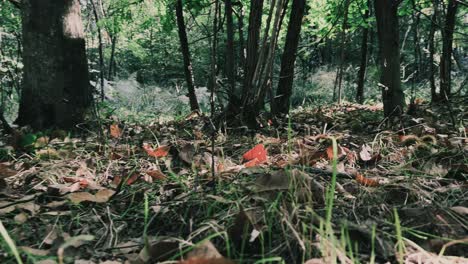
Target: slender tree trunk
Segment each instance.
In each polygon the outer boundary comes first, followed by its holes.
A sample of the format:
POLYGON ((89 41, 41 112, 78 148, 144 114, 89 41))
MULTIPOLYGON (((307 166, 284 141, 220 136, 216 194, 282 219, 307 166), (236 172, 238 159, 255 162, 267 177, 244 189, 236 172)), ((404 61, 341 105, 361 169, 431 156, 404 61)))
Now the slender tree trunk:
POLYGON ((101 97, 101 101, 104 101, 105 97, 104 86, 104 74, 105 76, 104 69, 104 63, 103 44, 101 28, 99 24, 99 17, 97 11, 96 4, 95 6, 94 0, 90 0, 92 6, 98 34, 98 45, 99 57, 100 77, 100 85, 101 97))
POLYGON ((244 74, 244 84, 242 92, 242 100, 244 104, 248 98, 250 91, 252 88, 253 83, 252 83, 256 68, 259 55, 259 48, 260 32, 262 15, 263 7, 263 0, 251 0, 251 6, 249 18, 249 24, 247 46, 247 53, 244 74))
MULTIPOLYGON (((343 20, 341 36, 340 62, 339 66, 337 70, 336 82, 335 83, 335 89, 333 90, 337 91, 336 97, 337 96, 337 100, 338 104, 341 104, 342 100, 342 85, 343 73, 345 61, 345 53, 346 39, 347 41, 346 34, 346 29, 348 17, 349 4, 349 0, 345 0, 343 10, 343 20)), ((336 99, 335 96, 335 92, 334 95, 334 99, 336 99)))
POLYGON ((449 0, 447 9, 446 18, 443 30, 443 41, 442 56, 440 62, 440 92, 441 98, 446 99, 450 98, 451 94, 451 62, 452 52, 453 34, 455 26, 456 20, 456 14, 458 7, 458 0, 449 0))
POLYGON ((417 12, 416 0, 412 0, 411 2, 413 10, 412 18, 413 26, 413 38, 414 60, 414 74, 412 78, 411 97, 411 103, 413 103, 416 98, 416 86, 419 81, 420 81, 421 67, 421 50, 419 36, 419 31, 418 33, 419 27, 420 15, 418 11, 417 12))
POLYGON ((381 0, 375 0, 374 5, 377 23, 378 38, 380 57, 380 86, 382 90, 382 95, 384 107, 384 114, 386 117, 402 115, 405 103, 404 94, 401 86, 400 75, 399 33, 399 26, 397 13, 398 9, 399 1, 381 0))
POLYGON ((242 91, 242 122, 252 128, 256 127, 256 123, 257 109, 251 104, 249 102, 253 87, 253 80, 257 65, 259 56, 259 46, 261 22, 262 22, 263 0, 251 0, 248 34, 246 60, 244 74, 244 83, 242 91))
POLYGON ((293 0, 288 28, 286 37, 286 41, 281 61, 281 67, 278 86, 275 101, 275 108, 277 112, 275 115, 284 114, 288 114, 290 103, 290 98, 292 94, 294 77, 294 67, 298 45, 299 43, 302 21, 304 15, 306 3, 305 0, 293 0))
POLYGON ((434 63, 435 45, 435 41, 434 39, 437 26, 438 8, 438 0, 433 0, 433 14, 431 18, 431 23, 428 41, 429 41, 428 45, 429 55, 429 78, 431 94, 431 101, 433 102, 437 101, 437 94, 436 89, 435 78, 436 68, 434 63))
POLYGON ((226 50, 226 60, 225 69, 228 83, 228 87, 230 102, 233 96, 237 96, 235 93, 235 64, 236 66, 235 59, 234 36, 233 13, 232 4, 232 0, 225 0, 225 4, 226 26, 227 33, 226 50))
POLYGON ((115 60, 115 53, 117 41, 116 33, 111 37, 111 53, 109 62, 108 73, 108 80, 112 80, 115 75, 116 75, 115 60))
POLYGON ((240 65, 245 65, 246 58, 245 57, 245 49, 244 28, 244 11, 242 3, 240 3, 240 5, 238 13, 238 27, 239 47, 239 59, 240 65))
POLYGON ((356 101, 361 105, 364 101, 364 87, 366 72, 368 57, 368 36, 369 30, 368 26, 369 26, 367 21, 369 18, 370 1, 368 1, 367 8, 364 14, 363 18, 365 21, 365 27, 364 27, 362 32, 361 51, 361 58, 360 67, 358 72, 358 76, 356 96, 356 101))
MULTIPOLYGON (((221 12, 220 11, 221 7, 219 3, 219 0, 215 0, 214 3, 213 31, 213 35, 210 39, 211 45, 210 64, 211 68, 211 77, 210 108, 210 112, 211 120, 215 120, 215 92, 217 88, 217 83, 216 79, 217 73, 217 62, 216 57, 217 53, 218 31, 218 17, 221 12)), ((212 127, 211 136, 211 152, 214 154, 215 152, 215 145, 216 129, 212 127)), ((211 171, 212 181, 214 182, 216 181, 215 174, 215 156, 216 155, 211 155, 211 171)), ((231 11, 231 32, 232 30, 232 8, 231 11)))
POLYGON ((182 0, 176 0, 176 12, 178 31, 183 58, 184 64, 184 71, 188 89, 188 95, 190 103, 191 110, 195 111, 199 110, 199 106, 195 91, 195 86, 194 81, 193 70, 191 61, 187 35, 186 30, 183 14, 183 7, 182 0))
POLYGON ((66 128, 73 128, 84 120, 85 113, 92 103, 92 90, 89 83, 88 68, 85 46, 84 33, 81 18, 80 2, 76 0, 64 0, 60 1, 52 0, 23 0, 22 6, 23 58, 24 68, 23 87, 20 102, 19 116, 16 122, 20 125, 29 125, 33 128, 38 130, 55 127, 66 128))

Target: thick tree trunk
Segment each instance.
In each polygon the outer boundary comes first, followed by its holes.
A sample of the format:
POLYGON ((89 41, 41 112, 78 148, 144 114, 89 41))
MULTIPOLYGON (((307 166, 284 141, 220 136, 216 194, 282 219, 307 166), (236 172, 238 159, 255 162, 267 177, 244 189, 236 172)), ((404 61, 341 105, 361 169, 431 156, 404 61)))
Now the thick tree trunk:
POLYGON ((458 0, 449 0, 448 5, 445 22, 443 30, 443 47, 442 56, 440 62, 440 94, 441 98, 446 99, 450 98, 451 92, 451 62, 452 52, 453 34, 455 26, 456 18, 456 14, 458 6, 458 0))
POLYGON ((365 21, 366 25, 363 29, 362 33, 361 48, 361 58, 360 67, 358 73, 357 87, 356 94, 356 101, 361 104, 364 102, 364 87, 366 72, 368 57, 368 36, 369 31, 367 21, 369 17, 370 1, 368 1, 368 5, 363 17, 365 21))
POLYGON ((399 33, 399 26, 397 13, 398 9, 399 1, 395 0, 375 0, 374 3, 377 25, 380 59, 379 61, 380 65, 380 86, 382 90, 382 95, 384 107, 384 114, 386 117, 402 115, 405 102, 405 96, 401 86, 400 75, 399 33))
POLYGON ((23 52, 24 73, 23 86, 20 103, 19 115, 16 122, 20 125, 28 125, 38 130, 52 127, 71 128, 83 121, 86 110, 92 105, 92 91, 89 83, 88 68, 86 56, 84 35, 81 17, 80 4, 78 0, 23 0, 22 5, 23 52))
POLYGON ((187 35, 186 30, 183 14, 183 7, 182 0, 176 0, 176 12, 178 31, 183 58, 184 64, 184 71, 188 89, 188 95, 190 103, 191 110, 194 111, 199 110, 199 106, 197 98, 195 92, 195 88, 193 72, 191 61, 187 35))
POLYGON ((290 98, 292 94, 294 77, 294 67, 299 40, 302 22, 305 10, 305 0, 293 0, 290 17, 286 38, 286 41, 281 60, 281 67, 278 86, 275 101, 275 107, 276 111, 275 115, 288 113, 290 104, 290 98))

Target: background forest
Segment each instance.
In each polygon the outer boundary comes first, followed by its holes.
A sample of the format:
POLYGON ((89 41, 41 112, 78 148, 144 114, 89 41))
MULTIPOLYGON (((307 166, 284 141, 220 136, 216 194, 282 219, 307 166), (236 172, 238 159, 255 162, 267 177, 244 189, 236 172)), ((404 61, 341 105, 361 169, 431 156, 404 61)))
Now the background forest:
POLYGON ((0 263, 133 263, 225 264, 234 263, 468 263, 468 141, 466 123, 468 119, 468 2, 459 0, 7 0, 0 0, 0 263))
MULTIPOLYGON (((105 96, 110 99, 120 96, 125 100, 110 100, 105 105, 116 103, 126 114, 158 116, 160 112, 172 113, 176 110, 186 113, 189 106, 182 97, 187 93, 184 72, 184 59, 181 53, 175 9, 177 1, 103 1, 81 1, 81 7, 91 79, 94 85, 96 97, 105 96)), ((372 1, 344 1, 308 1, 304 10, 301 34, 297 48, 296 58, 293 93, 290 102, 293 107, 345 101, 370 102, 379 102, 381 98, 378 34, 374 5, 372 1)), ((435 98, 441 83, 440 74, 448 75, 440 69, 441 63, 449 57, 452 94, 466 94, 467 53, 466 48, 467 22, 466 5, 456 2, 437 1, 401 1, 396 11, 399 22, 396 29, 399 36, 397 51, 400 56, 400 77, 407 104, 416 98, 422 98, 428 101, 435 98), (455 3, 458 12, 449 11, 455 3), (447 45, 453 47, 448 55, 447 45)), ((205 111, 208 109, 209 90, 215 85, 218 107, 226 106, 229 100, 232 86, 239 87, 243 86, 248 49, 249 19, 252 4, 248 1, 234 1, 225 6, 221 1, 216 8, 212 1, 189 1, 182 6, 184 14, 184 24, 193 74, 194 83, 205 111), (216 69, 213 84, 212 61, 216 69), (213 47, 217 51, 215 56, 211 56, 213 47)), ((279 93, 276 89, 280 74, 291 8, 286 1, 265 1, 261 14, 261 29, 258 36, 259 50, 271 52, 266 58, 260 58, 263 69, 257 81, 272 80, 270 85, 257 84, 266 90, 263 100, 268 104, 279 93)), ((2 39, 1 43, 2 65, 2 104, 11 122, 16 115, 16 103, 20 95, 22 64, 21 11, 14 5, 3 1, 1 11, 2 39)), ((233 90, 236 95, 241 94, 242 90, 233 90)), ((393 38, 390 31, 385 31, 389 38, 393 38)))

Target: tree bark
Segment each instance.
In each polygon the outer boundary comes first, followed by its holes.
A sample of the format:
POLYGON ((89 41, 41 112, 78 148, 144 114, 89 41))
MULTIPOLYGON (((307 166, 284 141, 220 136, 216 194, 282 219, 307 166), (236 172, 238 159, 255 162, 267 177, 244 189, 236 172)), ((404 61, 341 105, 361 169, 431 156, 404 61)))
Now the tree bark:
POLYGON ((16 121, 19 125, 28 125, 37 130, 55 127, 67 129, 72 128, 84 120, 85 111, 92 105, 92 91, 89 83, 88 68, 86 56, 84 35, 79 0, 24 0, 22 4, 23 58, 24 68, 23 85, 20 102, 19 115, 16 121))
POLYGON ((458 7, 458 0, 449 0, 447 9, 446 18, 443 30, 443 41, 442 54, 440 62, 440 94, 441 98, 446 99, 450 98, 451 94, 451 60, 452 54, 453 34, 455 26, 456 20, 456 14, 458 7))
POLYGON ((369 30, 368 26, 369 26, 367 21, 369 18, 370 1, 368 1, 367 8, 364 13, 363 18, 365 21, 365 27, 364 27, 362 32, 361 51, 361 56, 360 67, 358 73, 358 77, 356 95, 356 101, 361 105, 364 101, 364 87, 366 72, 368 57, 368 36, 369 30))
POLYGON ((405 96, 401 86, 400 75, 399 33, 399 27, 397 11, 400 2, 395 0, 375 0, 374 5, 377 25, 380 59, 379 61, 380 65, 380 86, 382 90, 382 96, 384 107, 384 113, 385 117, 398 116, 402 114, 405 103, 405 96))
POLYGON ((288 28, 286 37, 286 41, 281 60, 281 67, 277 91, 275 99, 275 107, 276 111, 275 115, 284 114, 288 113, 290 105, 290 98, 292 94, 294 77, 294 67, 298 45, 299 43, 302 21, 304 15, 306 3, 305 0, 293 0, 288 28))
POLYGON ((261 22, 262 22, 263 0, 251 0, 249 19, 248 37, 247 41, 245 66, 244 73, 244 81, 241 100, 242 104, 242 114, 241 118, 243 123, 252 128, 256 127, 256 122, 257 110, 249 101, 253 87, 253 81, 259 57, 259 46, 261 22))
POLYGON ((108 69, 108 80, 112 80, 115 75, 116 75, 115 58, 115 52, 116 48, 117 40, 116 34, 114 33, 111 38, 111 52, 108 69))
POLYGON ((242 93, 242 100, 244 104, 248 98, 250 90, 252 89, 252 83, 256 68, 259 55, 259 48, 260 32, 262 15, 263 7, 263 0, 251 0, 251 6, 249 18, 249 23, 247 45, 247 53, 245 65, 244 76, 244 83, 242 93))
POLYGON ((429 78, 431 94, 431 102, 433 102, 437 101, 437 96, 435 80, 435 76, 436 68, 434 63, 435 45, 435 39, 434 41, 435 33, 437 28, 438 6, 438 0, 433 0, 433 14, 431 18, 431 23, 428 41, 429 41, 428 45, 429 55, 429 78))
POLYGON ((186 30, 183 14, 183 7, 182 0, 176 0, 176 15, 177 19, 178 33, 180 41, 182 56, 183 54, 184 67, 184 71, 188 89, 188 96, 190 104, 191 110, 195 111, 199 110, 199 106, 195 91, 195 86, 194 81, 193 70, 191 61, 187 35, 186 30))
POLYGON ((245 65, 245 49, 244 30, 244 11, 243 6, 241 2, 239 2, 239 6, 240 5, 237 18, 238 18, 238 27, 239 47, 239 59, 240 65, 245 65))
MULTIPOLYGON (((233 13, 232 4, 232 0, 225 0, 225 8, 227 37, 226 44, 226 62, 225 67, 226 75, 228 83, 228 88, 229 98, 236 96, 235 91, 235 60, 234 37, 233 13)), ((231 101, 233 100, 228 100, 231 101)))
POLYGON ((345 48, 347 39, 346 36, 346 27, 348 18, 349 4, 349 0, 345 0, 343 10, 343 20, 341 36, 340 63, 337 72, 335 84, 334 95, 334 101, 338 96, 337 100, 338 104, 341 104, 342 100, 342 86, 343 72, 345 60, 345 48))
POLYGON ((96 4, 95 6, 94 0, 90 0, 93 10, 93 12, 98 32, 98 48, 99 56, 100 76, 100 83, 101 97, 101 101, 104 101, 105 97, 104 86, 104 74, 105 76, 104 69, 105 71, 104 63, 103 44, 101 28, 99 24, 99 17, 97 11, 96 4))

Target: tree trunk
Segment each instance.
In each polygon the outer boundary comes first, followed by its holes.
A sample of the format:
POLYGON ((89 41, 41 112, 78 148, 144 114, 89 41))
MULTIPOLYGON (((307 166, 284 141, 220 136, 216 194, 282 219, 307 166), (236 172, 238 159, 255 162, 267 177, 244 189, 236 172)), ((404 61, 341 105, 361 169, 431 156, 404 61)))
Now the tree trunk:
POLYGON ((435 80, 435 76, 436 68, 434 63, 435 45, 435 41, 434 39, 437 26, 438 8, 438 0, 433 0, 433 14, 431 18, 431 23, 428 41, 429 41, 428 45, 429 55, 429 78, 431 94, 431 102, 433 102, 437 101, 437 96, 435 80))
MULTIPOLYGON (((235 89, 235 60, 234 37, 233 14, 232 4, 232 0, 225 0, 225 4, 226 26, 227 33, 226 50, 226 62, 225 67, 226 75, 228 83, 228 88, 229 98, 236 96, 235 89)), ((228 100, 231 101, 233 100, 228 100)))
POLYGON ((104 74, 105 76, 104 69, 104 63, 103 44, 101 28, 99 24, 99 18, 94 0, 90 0, 92 7, 96 25, 98 32, 98 47, 99 57, 100 77, 100 85, 101 97, 101 101, 104 101, 105 97, 104 86, 104 74))
POLYGON ((252 88, 252 83, 256 68, 259 55, 259 48, 260 32, 262 16, 263 6, 263 0, 251 0, 251 6, 249 18, 249 23, 247 45, 247 53, 244 74, 244 84, 242 92, 242 100, 244 103, 248 99, 249 93, 252 88))
POLYGON ((195 92, 195 86, 194 81, 193 70, 191 61, 187 35, 186 30, 183 14, 183 7, 182 0, 176 0, 176 12, 178 31, 183 58, 184 64, 184 71, 188 89, 188 94, 191 110, 194 111, 199 110, 199 106, 195 92))
POLYGON ((408 78, 411 78, 411 89, 410 104, 413 105, 416 98, 416 88, 417 84, 420 80, 421 66, 421 51, 420 46, 419 31, 418 33, 419 28, 420 14, 417 8, 417 4, 415 0, 411 0, 412 10, 412 23, 413 29, 412 27, 413 43, 413 54, 414 58, 413 67, 413 73, 410 74, 408 78))
POLYGON ((264 0, 251 0, 249 19, 249 23, 247 45, 246 59, 244 73, 244 82, 241 99, 242 105, 242 122, 251 128, 256 127, 256 123, 257 109, 255 109, 254 105, 249 104, 249 98, 251 94, 251 90, 253 89, 253 80, 259 56, 259 49, 260 31, 262 19, 263 4, 264 0))
POLYGON ((380 59, 380 83, 379 85, 382 89, 382 96, 384 107, 384 114, 386 117, 402 115, 405 103, 404 94, 401 86, 400 75, 399 33, 399 26, 397 13, 398 9, 399 1, 389 0, 375 0, 374 5, 377 25, 380 59))
POLYGON ((367 21, 369 17, 370 1, 368 1, 368 5, 366 10, 365 11, 363 18, 365 21, 365 27, 364 27, 362 32, 361 51, 361 58, 360 67, 358 73, 358 77, 356 95, 356 101, 361 105, 364 101, 364 87, 366 72, 368 57, 368 36, 369 30, 368 26, 369 26, 367 21))
POLYGON ((453 35, 456 19, 456 14, 458 6, 458 0, 449 0, 448 5, 445 22, 443 30, 443 39, 442 56, 440 62, 440 94, 441 98, 446 99, 450 98, 451 92, 451 63, 452 51, 453 35))
POLYGON ((115 75, 116 75, 115 58, 115 52, 116 48, 117 40, 116 34, 114 33, 111 38, 111 52, 108 69, 108 80, 112 80, 115 75))
POLYGON ((86 111, 92 104, 92 92, 89 82, 83 27, 81 17, 80 2, 76 0, 24 0, 22 4, 23 59, 24 67, 23 87, 20 102, 19 116, 16 122, 20 125, 29 125, 34 129, 38 130, 55 127, 69 129, 82 122, 86 111))
POLYGON ((348 17, 349 4, 349 0, 345 0, 343 10, 343 20, 341 36, 340 63, 337 72, 334 91, 337 91, 337 93, 334 92, 334 101, 338 96, 337 100, 338 104, 341 104, 342 100, 342 86, 343 72, 345 60, 345 56, 346 36, 346 28, 348 17))
POLYGON ((238 13, 238 27, 239 47, 239 59, 240 65, 245 65, 245 49, 244 30, 243 32, 244 24, 244 11, 243 6, 241 2, 240 3, 239 1, 240 5, 238 13))
POLYGON ((286 41, 281 60, 281 67, 278 86, 275 101, 275 107, 276 111, 275 115, 288 113, 290 104, 290 98, 292 94, 294 77, 294 67, 299 40, 302 22, 305 10, 305 0, 293 0, 290 17, 286 38, 286 41))

